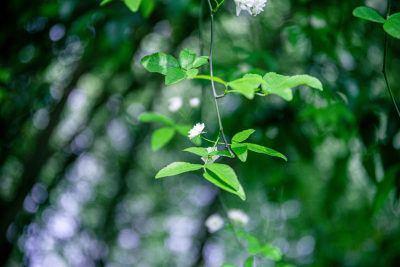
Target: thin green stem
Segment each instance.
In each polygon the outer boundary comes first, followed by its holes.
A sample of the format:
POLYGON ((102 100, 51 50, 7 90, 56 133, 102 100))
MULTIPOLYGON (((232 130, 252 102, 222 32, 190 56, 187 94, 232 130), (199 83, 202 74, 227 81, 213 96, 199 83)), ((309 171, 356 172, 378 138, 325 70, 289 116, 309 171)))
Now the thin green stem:
POLYGON ((217 5, 215 9, 214 8, 213 13, 216 13, 219 9, 225 2, 225 0, 223 0, 219 3, 217 3, 217 5))
POLYGON ((206 75, 197 75, 189 79, 200 79, 214 81, 224 85, 225 86, 225 90, 223 94, 217 95, 216 96, 217 99, 225 97, 228 92, 228 83, 217 77, 213 77, 206 75))
POLYGON ((226 82, 218 77, 205 75, 196 75, 196 76, 189 78, 192 79, 199 79, 208 80, 212 81, 217 82, 225 86, 226 89, 227 87, 227 82, 226 82))
MULTIPOLYGON (((218 143, 215 141, 213 141, 204 137, 205 136, 200 135, 200 137, 206 141, 210 142, 211 143, 216 144, 218 143)), ((226 143, 219 143, 217 144, 221 144, 226 145, 226 143)), ((219 141, 219 136, 218 139, 219 141)))
MULTIPOLYGON (((210 8, 211 26, 211 36, 210 51, 209 60, 210 72, 210 76, 213 77, 213 56, 214 36, 214 14, 212 6, 210 0, 208 0, 209 8, 210 8)), ((215 80, 211 79, 211 83, 214 96, 214 100, 217 114, 220 131, 222 135, 226 147, 233 157, 233 153, 231 149, 228 145, 228 143, 224 133, 219 109, 217 100, 218 96, 216 92, 214 81, 215 80)))
POLYGON ((220 138, 220 134, 219 133, 217 140, 214 145, 213 147, 213 151, 215 149, 218 144, 220 138))
MULTIPOLYGON (((386 32, 384 34, 384 47, 383 64, 382 71, 385 81, 388 91, 394 106, 395 106, 395 108, 400 119, 400 112, 393 94, 391 89, 389 83, 387 76, 386 67, 387 58, 388 42, 388 36, 386 32)), ((389 18, 390 14, 391 4, 391 0, 388 0, 388 3, 386 15, 386 19, 389 18)))

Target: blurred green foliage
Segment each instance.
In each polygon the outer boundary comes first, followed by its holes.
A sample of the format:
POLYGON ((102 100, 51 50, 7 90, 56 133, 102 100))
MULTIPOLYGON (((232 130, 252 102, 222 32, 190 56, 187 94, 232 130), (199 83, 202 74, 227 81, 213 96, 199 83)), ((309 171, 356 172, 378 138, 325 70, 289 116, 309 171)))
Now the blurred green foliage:
MULTIPOLYGON (((160 126, 141 123, 138 118, 144 111, 153 111, 171 118, 178 125, 190 125, 194 122, 206 122, 209 136, 217 137, 218 129, 209 81, 190 80, 165 87, 161 76, 146 71, 140 64, 142 57, 157 52, 172 54, 176 59, 183 48, 188 48, 200 55, 207 55, 209 44, 209 16, 205 5, 199 0, 151 1, 134 14, 119 0, 100 7, 100 1, 61 0, 57 1, 16 0, 3 2, 0 17, 0 183, 1 217, 0 226, 1 266, 218 266, 228 262, 240 267, 249 255, 235 240, 235 235, 227 227, 211 235, 203 224, 212 213, 225 214, 223 205, 217 199, 220 194, 227 209, 242 209, 251 219, 244 229, 259 239, 281 249, 284 264, 299 266, 397 266, 400 261, 400 208, 397 201, 400 193, 400 122, 386 88, 382 73, 384 34, 381 24, 365 22, 353 16, 355 7, 366 5, 373 7, 382 15, 386 13, 386 1, 355 1, 269 0, 264 12, 256 17, 236 16, 234 1, 227 0, 215 18, 214 74, 228 81, 238 79, 245 73, 275 72, 286 75, 308 73, 318 78, 324 86, 323 92, 301 87, 294 90, 292 102, 286 102, 278 96, 248 100, 234 93, 222 99, 220 104, 225 130, 229 139, 240 130, 256 129, 249 142, 273 147, 287 156, 288 162, 250 152, 245 166, 224 157, 223 161, 235 169, 247 195, 245 203, 234 195, 219 191, 196 173, 155 180, 156 172, 171 162, 184 158, 195 162, 199 158, 181 150, 192 145, 188 138, 175 134, 172 141, 155 153, 151 149, 151 134, 160 126), (183 97, 182 107, 176 112, 170 111, 168 99, 177 96, 183 97), (201 98, 200 106, 189 104, 192 98, 201 98)), ((400 40, 388 37, 387 74, 395 99, 400 100, 400 40)), ((255 257, 256 266, 273 266, 273 260, 255 257)), ((400 11, 399 1, 392 1, 392 14, 400 11)))

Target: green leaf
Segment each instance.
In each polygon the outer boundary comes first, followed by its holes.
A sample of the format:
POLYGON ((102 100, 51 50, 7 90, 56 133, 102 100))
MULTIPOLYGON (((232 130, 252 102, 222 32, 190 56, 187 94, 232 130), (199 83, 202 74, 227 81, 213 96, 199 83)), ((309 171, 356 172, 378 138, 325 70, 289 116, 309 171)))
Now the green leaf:
POLYGON ((240 184, 234 171, 231 167, 225 164, 213 163, 209 163, 204 166, 209 170, 216 174, 220 179, 236 190, 238 190, 240 186, 240 184))
POLYGON ((353 15, 356 17, 369 21, 379 23, 384 23, 385 21, 385 19, 374 9, 370 7, 365 6, 361 6, 356 8, 353 10, 353 15))
POLYGON ((247 258, 244 263, 244 267, 253 267, 254 262, 254 258, 255 257, 251 256, 247 258))
POLYGON ((160 178, 169 176, 173 176, 179 174, 187 172, 194 171, 198 170, 202 168, 202 165, 198 164, 194 164, 183 162, 173 162, 159 171, 156 175, 156 178, 160 178))
POLYGON ((238 232, 238 236, 246 240, 248 245, 248 250, 249 254, 254 255, 255 255, 261 252, 262 245, 261 243, 256 236, 250 235, 243 231, 239 231, 241 232, 238 232))
POLYGON ((201 57, 197 57, 194 62, 193 65, 194 68, 197 68, 207 64, 208 62, 208 57, 206 56, 199 56, 201 57))
POLYGON ((183 151, 192 153, 202 157, 207 157, 208 155, 207 149, 203 147, 189 147, 191 148, 187 148, 183 150, 183 151))
POLYGON ((239 237, 244 239, 247 241, 248 245, 248 250, 249 254, 254 255, 261 254, 265 257, 266 257, 275 261, 280 261, 282 258, 281 252, 278 248, 274 247, 269 244, 262 244, 256 236, 247 233, 243 231, 238 231, 237 233, 239 237))
POLYGON ((260 76, 256 74, 248 74, 244 77, 230 82, 227 84, 233 89, 232 92, 236 92, 241 94, 245 96, 245 97, 249 99, 253 99, 254 97, 254 92, 256 88, 260 86, 262 80, 263 84, 264 82, 260 76))
POLYGON ((197 56, 196 57, 196 53, 191 50, 187 48, 184 48, 180 53, 179 57, 179 61, 181 68, 188 70, 192 68, 193 68, 193 64, 197 56))
MULTIPOLYGON (((200 146, 202 144, 202 140, 200 136, 197 136, 189 140, 192 142, 192 143, 198 146, 200 146)), ((188 136, 188 135, 189 134, 185 135, 188 136)))
POLYGON ((186 72, 183 70, 179 68, 173 68, 168 70, 166 75, 165 82, 166 86, 171 85, 185 79, 186 77, 186 72))
POLYGON ((275 73, 268 73, 263 77, 264 79, 267 83, 266 85, 262 85, 262 91, 267 94, 275 94, 281 97, 287 101, 291 101, 293 97, 293 96, 291 88, 292 87, 286 86, 286 82, 289 77, 287 76, 280 75, 275 73))
POLYGON ((241 94, 245 96, 245 97, 249 99, 253 99, 254 97, 255 89, 257 89, 260 85, 261 84, 266 84, 265 82, 260 75, 256 74, 247 74, 242 77, 242 78, 229 82, 228 85, 229 86, 233 89, 232 92, 236 92, 241 94))
POLYGON ((142 1, 143 0, 124 0, 125 5, 133 12, 137 12, 137 11, 139 8, 142 1))
POLYGON ((221 267, 237 267, 237 266, 232 264, 226 263, 220 266, 221 267))
POLYGON ((254 88, 258 88, 261 84, 265 84, 265 82, 262 77, 262 76, 258 74, 249 73, 242 76, 244 77, 238 80, 241 80, 242 82, 251 83, 253 87, 254 88))
POLYGON ((175 134, 175 129, 169 127, 166 127, 158 129, 153 133, 151 140, 151 144, 153 152, 158 150, 164 146, 172 139, 175 134))
POLYGON ((190 79, 197 75, 199 71, 198 69, 190 69, 186 71, 187 78, 190 79))
POLYGON ((254 255, 256 255, 260 253, 262 249, 261 245, 258 239, 255 238, 257 237, 251 236, 253 238, 248 238, 248 248, 249 254, 254 255))
POLYGON ((218 187, 226 191, 234 194, 239 196, 242 200, 245 200, 246 198, 242 187, 240 186, 238 190, 235 189, 228 184, 222 180, 215 174, 212 172, 205 172, 203 175, 204 178, 218 187))
POLYGON ((178 132, 182 135, 186 137, 188 137, 188 134, 189 130, 193 127, 190 125, 176 125, 176 127, 175 127, 178 132))
POLYGON ((288 86, 293 87, 300 85, 306 85, 312 88, 317 89, 322 91, 323 89, 322 83, 316 78, 312 76, 308 75, 297 75, 289 77, 287 84, 288 86))
POLYGON ((145 0, 141 5, 141 11, 144 17, 144 18, 148 18, 152 13, 155 7, 155 0, 145 0))
POLYGON ((149 112, 144 112, 138 117, 139 121, 147 123, 150 122, 158 122, 172 126, 174 125, 174 121, 171 119, 163 115, 157 113, 149 112))
POLYGON ((250 87, 248 84, 241 83, 239 84, 229 84, 229 86, 230 86, 235 90, 230 91, 233 92, 241 94, 250 100, 254 98, 254 90, 251 85, 250 87))
POLYGON ((248 129, 237 133, 232 137, 232 142, 238 143, 247 140, 249 136, 255 132, 255 130, 253 129, 248 129))
POLYGON ((114 0, 103 0, 100 4, 100 6, 103 6, 111 2, 112 1, 114 0))
POLYGON ((384 24, 383 27, 386 32, 393 37, 396 38, 400 39, 400 13, 396 13, 392 15, 391 15, 384 24))
POLYGON ((160 73, 166 75, 169 69, 178 68, 180 67, 178 62, 173 56, 163 53, 155 53, 150 55, 146 56, 141 60, 141 64, 150 72, 155 72, 160 73))
POLYGON ((281 158, 287 161, 287 157, 282 154, 281 153, 269 148, 257 144, 247 143, 243 143, 247 145, 248 150, 258 153, 267 154, 267 155, 281 158))
POLYGON ((262 246, 260 253, 265 257, 266 257, 275 261, 279 261, 282 259, 282 255, 279 249, 268 244, 264 244, 266 245, 262 246))
POLYGON ((293 97, 291 89, 292 88, 299 85, 304 84, 316 89, 323 90, 322 84, 319 80, 314 77, 307 75, 302 75, 288 76, 280 75, 272 72, 266 74, 263 78, 266 83, 262 85, 262 89, 264 93, 271 94, 275 94, 283 98, 288 101, 292 100, 293 97))
POLYGON ((247 159, 248 149, 246 144, 237 144, 233 143, 231 146, 232 151, 233 151, 242 162, 245 162, 247 159))

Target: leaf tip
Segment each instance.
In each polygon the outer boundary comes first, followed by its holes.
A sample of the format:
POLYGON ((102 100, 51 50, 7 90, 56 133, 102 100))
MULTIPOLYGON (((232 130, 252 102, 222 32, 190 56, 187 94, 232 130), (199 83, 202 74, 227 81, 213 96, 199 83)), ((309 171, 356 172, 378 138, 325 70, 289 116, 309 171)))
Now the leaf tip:
POLYGON ((101 2, 99 5, 101 7, 105 6, 107 4, 113 0, 104 0, 102 1, 101 2))

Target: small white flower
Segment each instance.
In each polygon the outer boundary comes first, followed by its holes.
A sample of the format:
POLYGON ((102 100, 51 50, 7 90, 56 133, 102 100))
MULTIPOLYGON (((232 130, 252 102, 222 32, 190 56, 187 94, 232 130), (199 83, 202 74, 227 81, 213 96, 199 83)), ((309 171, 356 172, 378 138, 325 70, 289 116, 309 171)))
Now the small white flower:
POLYGON ((205 222, 205 226, 207 227, 209 232, 212 233, 213 233, 219 230, 223 227, 224 223, 224 222, 221 216, 217 214, 214 214, 207 218, 207 219, 205 222))
POLYGON ((266 4, 267 0, 255 0, 254 3, 252 11, 253 15, 255 16, 259 14, 263 11, 264 11, 264 8, 266 4))
POLYGON ((253 4, 253 1, 255 0, 234 0, 236 5, 236 12, 237 16, 239 16, 241 11, 244 10, 248 11, 251 16, 252 14, 250 8, 253 4))
MULTIPOLYGON (((208 158, 208 159, 205 157, 201 157, 201 159, 205 162, 209 163, 213 163, 220 157, 217 155, 215 155, 208 158)), ((217 147, 208 147, 207 150, 208 154, 209 153, 216 151, 217 151, 217 147)))
POLYGON ((241 224, 245 225, 249 222, 249 218, 247 214, 240 210, 236 209, 233 209, 228 211, 228 217, 232 220, 241 224))
POLYGON ((195 98, 191 98, 189 102, 190 104, 190 106, 194 107, 198 107, 200 104, 200 99, 196 97, 195 98))
POLYGON ((238 17, 240 13, 243 10, 247 11, 250 15, 254 15, 255 16, 261 13, 263 10, 267 1, 268 0, 234 0, 236 5, 236 13, 238 17))
POLYGON ((182 104, 183 102, 181 97, 177 96, 173 97, 168 100, 169 102, 169 108, 168 106, 169 111, 174 112, 178 111, 182 106, 182 104))
POLYGON ((191 139, 198 136, 203 133, 204 127, 205 129, 205 124, 203 123, 197 123, 189 132, 189 138, 191 139))

